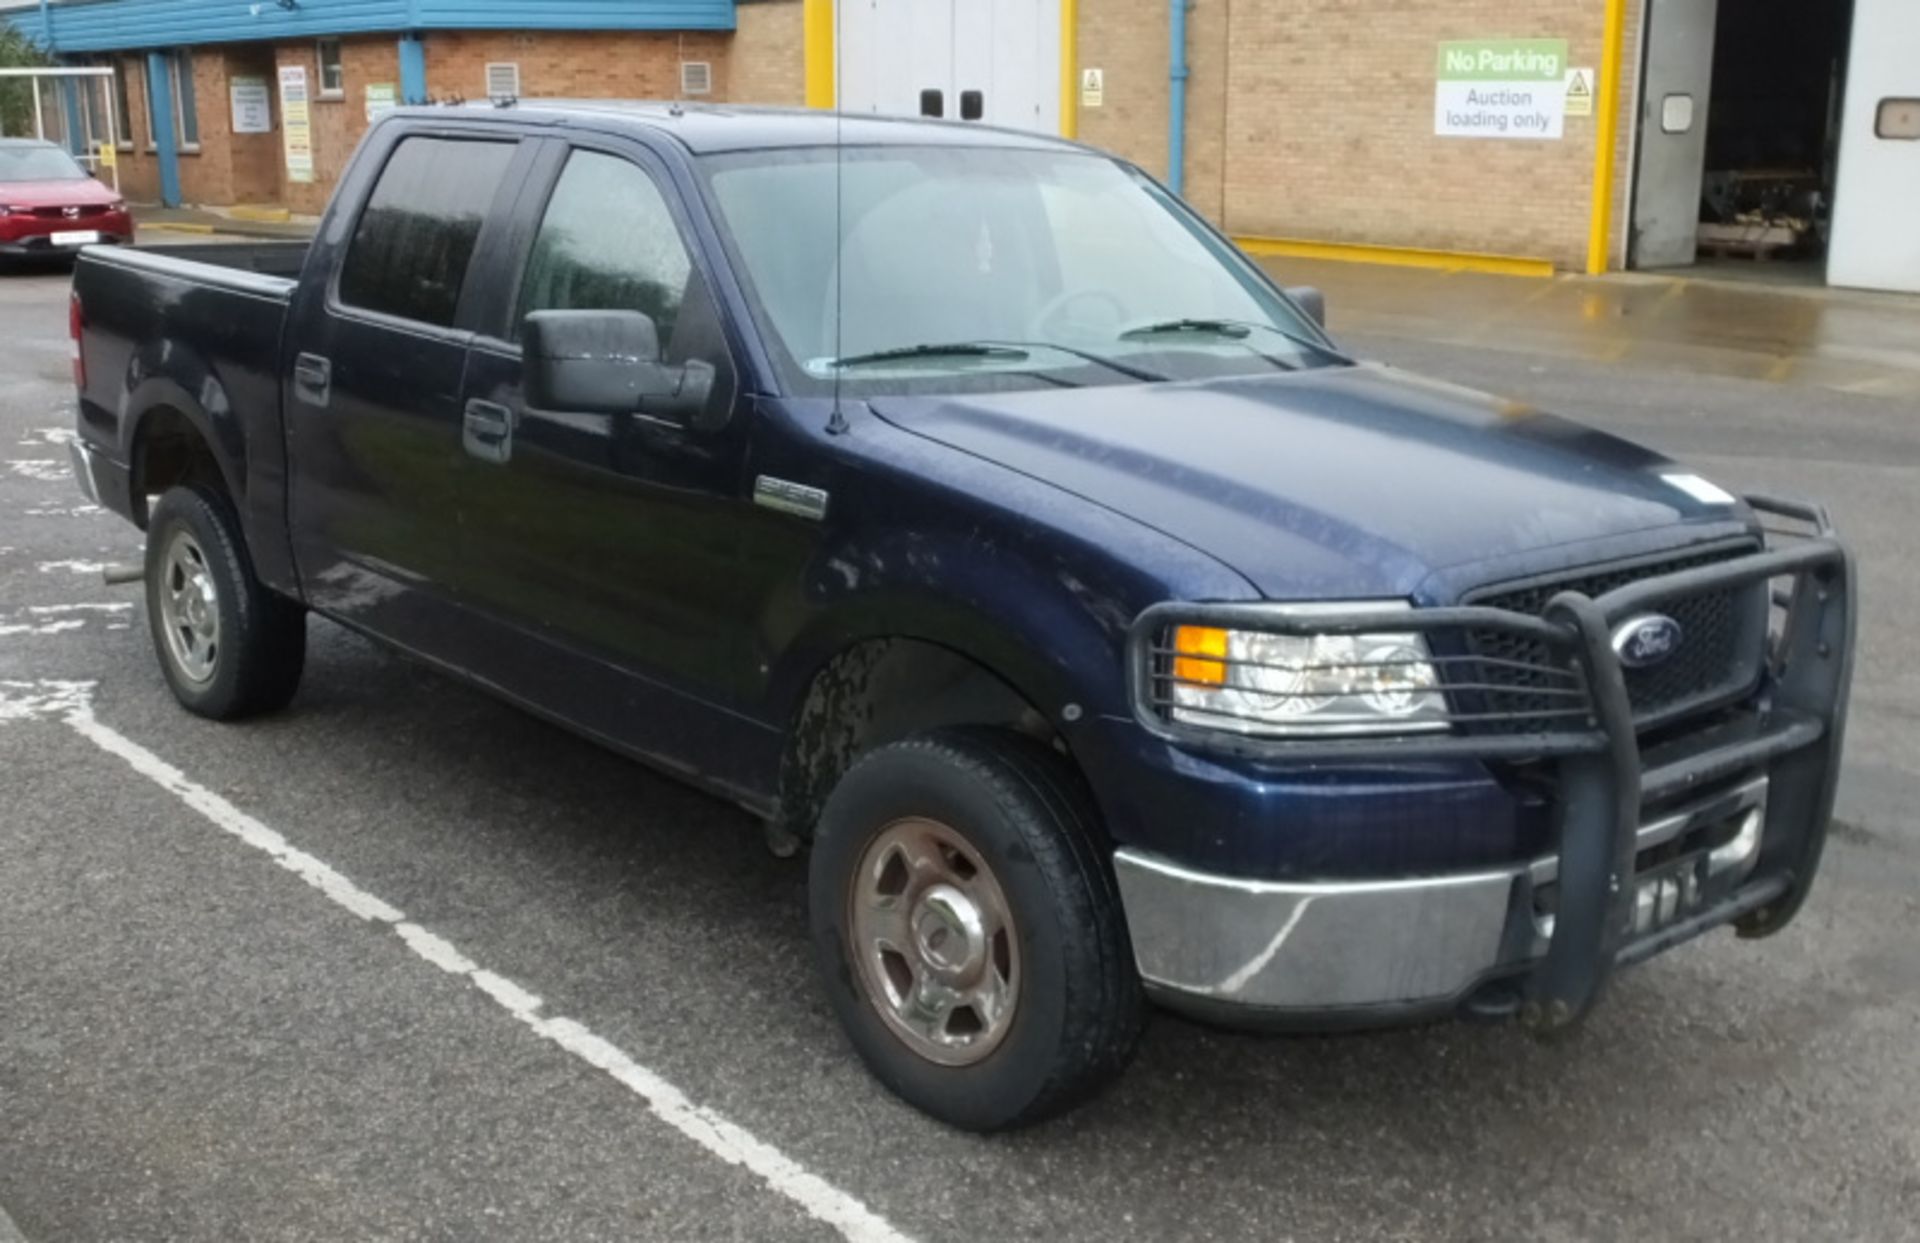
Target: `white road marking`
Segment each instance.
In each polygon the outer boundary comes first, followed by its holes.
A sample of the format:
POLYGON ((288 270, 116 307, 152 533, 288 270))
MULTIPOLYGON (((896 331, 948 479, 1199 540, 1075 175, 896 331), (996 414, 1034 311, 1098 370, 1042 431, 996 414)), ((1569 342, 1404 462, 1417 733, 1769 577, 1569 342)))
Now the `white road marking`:
POLYGON ((13 473, 29 479, 45 482, 58 482, 72 480, 72 472, 70 466, 51 459, 25 459, 9 461, 5 464, 13 473))
MULTIPOLYGON (((133 606, 130 602, 115 603, 93 603, 29 606, 9 614, 0 612, 0 637, 54 635, 81 629, 94 617, 118 618, 130 612, 133 606)), ((127 624, 110 624, 107 629, 128 629, 127 624)))
POLYGON ((39 572, 48 573, 67 571, 77 574, 92 575, 100 574, 108 567, 108 563, 77 559, 40 562, 36 567, 39 572))
POLYGON ((28 508, 22 511, 24 516, 52 517, 88 517, 106 513, 102 507, 87 503, 83 503, 71 506, 40 506, 28 508))
POLYGON ((677 1087, 574 1019, 542 1015, 543 1000, 515 982, 479 967, 453 944, 417 924, 322 861, 290 844, 283 836, 216 793, 190 780, 176 767, 96 719, 91 704, 92 682, 0 681, 0 722, 54 718, 177 798, 220 829, 266 855, 360 919, 388 925, 413 954, 445 972, 467 980, 539 1036, 608 1075, 638 1097, 654 1115, 722 1161, 743 1168, 812 1217, 832 1227, 852 1243, 912 1243, 908 1237, 856 1197, 835 1186, 716 1111, 696 1103, 677 1087))
POLYGON ((72 443, 78 438, 75 429, 64 427, 48 427, 29 430, 19 443, 24 446, 32 446, 45 445, 62 446, 72 443))
POLYGON ((0 637, 10 637, 24 635, 44 636, 68 632, 82 628, 85 624, 84 619, 75 618, 58 621, 35 623, 12 623, 0 622, 0 637))

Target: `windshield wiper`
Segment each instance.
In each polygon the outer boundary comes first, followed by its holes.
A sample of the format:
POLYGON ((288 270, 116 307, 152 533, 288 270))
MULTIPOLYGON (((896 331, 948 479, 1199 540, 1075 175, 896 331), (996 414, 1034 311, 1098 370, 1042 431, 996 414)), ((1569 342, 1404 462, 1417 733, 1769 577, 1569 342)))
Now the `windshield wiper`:
MULTIPOLYGON (((1329 346, 1271 324, 1237 319, 1198 317, 1179 317, 1154 322, 1127 329, 1119 334, 1119 340, 1139 340, 1156 336, 1183 334, 1208 335, 1241 342, 1255 330, 1269 332, 1316 354, 1343 362, 1353 361, 1329 346)), ((1293 366, 1262 353, 1263 357, 1283 366, 1293 366)))
POLYGON ((1050 342, 1018 342, 1019 347, 1047 349, 1067 354, 1142 382, 1166 382, 1170 377, 1120 361, 1106 356, 1078 348, 1050 342))
POLYGON ((1091 352, 1050 342, 969 341, 897 347, 828 360, 825 365, 836 369, 894 361, 939 358, 990 359, 1011 362, 1028 361, 1034 349, 1050 350, 1071 356, 1143 382, 1163 382, 1169 377, 1091 352))
POLYGON ((985 342, 955 342, 951 343, 930 343, 891 348, 826 360, 826 365, 835 369, 892 361, 939 358, 991 358, 1009 361, 1024 361, 1030 357, 1029 351, 1018 347, 985 342))

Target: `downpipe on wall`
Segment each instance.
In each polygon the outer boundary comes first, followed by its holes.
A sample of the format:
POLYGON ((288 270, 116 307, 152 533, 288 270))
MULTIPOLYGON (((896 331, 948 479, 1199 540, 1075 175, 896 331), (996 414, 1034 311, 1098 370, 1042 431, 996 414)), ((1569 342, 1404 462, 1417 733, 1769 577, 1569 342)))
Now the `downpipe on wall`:
POLYGON ((1170 0, 1169 19, 1169 120, 1167 185, 1177 195, 1183 195, 1187 89, 1189 71, 1187 59, 1187 29, 1190 0, 1170 0))

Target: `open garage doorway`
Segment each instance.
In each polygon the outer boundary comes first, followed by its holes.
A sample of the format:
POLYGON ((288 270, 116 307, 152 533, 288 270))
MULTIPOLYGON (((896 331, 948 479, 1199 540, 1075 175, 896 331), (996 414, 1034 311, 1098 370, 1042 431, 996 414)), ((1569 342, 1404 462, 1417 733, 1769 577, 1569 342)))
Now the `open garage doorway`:
POLYGON ((1832 234, 1855 4, 1872 5, 1880 0, 1647 0, 1630 261, 1633 268, 1698 267, 1726 275, 1805 283, 1823 283, 1832 234))

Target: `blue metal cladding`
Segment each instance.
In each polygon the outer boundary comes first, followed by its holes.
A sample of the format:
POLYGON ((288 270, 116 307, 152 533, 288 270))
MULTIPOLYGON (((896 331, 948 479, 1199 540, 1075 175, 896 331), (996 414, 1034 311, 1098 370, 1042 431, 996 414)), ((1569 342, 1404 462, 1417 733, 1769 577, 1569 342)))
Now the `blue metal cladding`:
MULTIPOLYGON (((413 30, 454 29, 573 30, 733 30, 735 0, 295 0, 290 8, 278 0, 55 0, 50 9, 53 51, 71 53, 413 30)), ((26 7, 0 15, 37 41, 43 40, 41 11, 26 7)))

